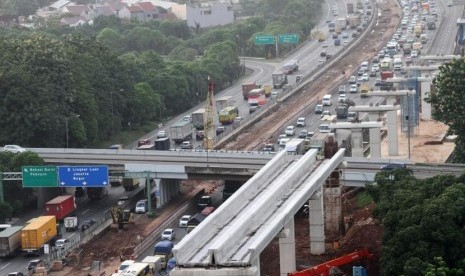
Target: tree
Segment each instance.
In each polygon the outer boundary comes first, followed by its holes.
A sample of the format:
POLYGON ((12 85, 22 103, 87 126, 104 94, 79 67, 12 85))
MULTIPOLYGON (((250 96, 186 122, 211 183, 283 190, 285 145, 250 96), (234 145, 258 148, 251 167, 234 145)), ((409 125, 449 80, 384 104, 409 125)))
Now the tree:
POLYGON ((0 223, 5 223, 5 222, 7 219, 12 217, 13 207, 7 202, 3 202, 1 203, 0 204, 0 223))
POLYGON ((455 141, 456 145, 454 153, 454 162, 465 163, 465 105, 463 105, 465 98, 463 92, 465 89, 465 79, 461 77, 465 75, 465 58, 460 59, 455 59, 440 66, 439 73, 433 82, 433 88, 427 101, 431 103, 433 108, 432 114, 435 119, 444 123, 449 126, 449 133, 457 135, 457 139, 455 141))

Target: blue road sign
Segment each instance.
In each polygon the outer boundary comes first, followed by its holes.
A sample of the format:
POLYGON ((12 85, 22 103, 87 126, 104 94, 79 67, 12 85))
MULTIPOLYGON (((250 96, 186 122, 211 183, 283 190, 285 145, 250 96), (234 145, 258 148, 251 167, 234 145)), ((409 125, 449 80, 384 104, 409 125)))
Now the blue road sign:
POLYGON ((108 166, 100 165, 102 166, 58 166, 58 182, 60 187, 105 187, 109 184, 108 175, 108 166))

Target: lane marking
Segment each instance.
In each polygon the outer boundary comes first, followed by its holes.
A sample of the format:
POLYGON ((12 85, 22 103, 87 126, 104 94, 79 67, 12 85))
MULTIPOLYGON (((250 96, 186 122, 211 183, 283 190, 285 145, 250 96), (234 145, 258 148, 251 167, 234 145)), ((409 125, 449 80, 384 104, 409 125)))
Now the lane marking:
POLYGON ((0 268, 0 270, 2 270, 10 264, 12 263, 10 262, 8 262, 8 263, 4 265, 4 266, 0 268))
POLYGON ((82 215, 88 212, 89 211, 91 210, 89 209, 86 210, 81 213, 82 215))

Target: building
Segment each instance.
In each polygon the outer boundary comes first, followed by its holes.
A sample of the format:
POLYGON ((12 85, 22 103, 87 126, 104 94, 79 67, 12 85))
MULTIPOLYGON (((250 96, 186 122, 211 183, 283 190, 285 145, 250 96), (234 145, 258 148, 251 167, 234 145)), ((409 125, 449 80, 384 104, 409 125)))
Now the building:
POLYGON ((232 4, 229 2, 217 2, 213 3, 212 2, 208 3, 203 3, 191 5, 186 5, 186 18, 188 26, 194 28, 206 28, 215 26, 228 25, 234 23, 234 13, 232 4))

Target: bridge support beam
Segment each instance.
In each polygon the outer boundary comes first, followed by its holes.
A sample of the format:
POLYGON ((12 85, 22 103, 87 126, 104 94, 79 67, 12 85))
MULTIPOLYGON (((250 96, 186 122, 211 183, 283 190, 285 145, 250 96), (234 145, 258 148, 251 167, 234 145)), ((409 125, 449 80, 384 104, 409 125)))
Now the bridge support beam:
POLYGON ((309 201, 309 221, 310 243, 310 248, 311 254, 318 255, 325 253, 325 224, 324 220, 323 199, 321 190, 312 195, 309 201))
POLYGON ((351 137, 352 137, 351 141, 352 151, 352 157, 363 157, 363 144, 362 129, 352 129, 351 137))
POLYGON ((336 239, 340 236, 341 230, 341 223, 343 219, 342 216, 342 191, 340 186, 338 187, 325 187, 324 190, 325 229, 326 229, 327 238, 332 240, 336 239))
POLYGON ((283 229, 278 236, 279 238, 280 265, 280 276, 287 276, 287 272, 288 273, 296 271, 295 236, 294 218, 292 218, 283 229))

